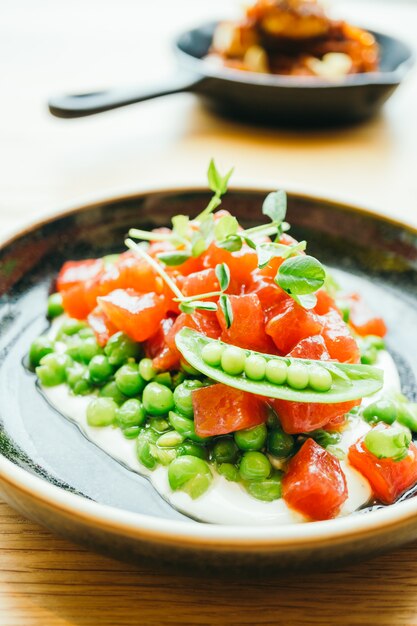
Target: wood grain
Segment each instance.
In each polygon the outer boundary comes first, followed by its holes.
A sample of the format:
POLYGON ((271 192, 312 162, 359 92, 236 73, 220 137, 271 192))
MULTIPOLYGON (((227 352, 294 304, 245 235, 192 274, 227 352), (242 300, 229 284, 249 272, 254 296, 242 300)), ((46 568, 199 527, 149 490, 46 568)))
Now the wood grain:
MULTIPOLYGON (((417 225, 415 155, 417 140, 417 76, 414 72, 378 118, 350 129, 304 132, 248 126, 213 116, 192 94, 173 96, 92 118, 69 121, 56 120, 49 116, 44 103, 50 93, 91 90, 105 86, 151 81, 157 75, 174 71, 169 38, 188 25, 234 11, 237 3, 153 0, 123 0, 59 3, 52 0, 2 0, 0 27, 0 72, 2 88, 0 126, 0 236, 78 199, 112 193, 116 190, 202 182, 208 159, 214 155, 222 166, 236 165, 236 183, 249 181, 304 190, 368 206, 417 225)), ((154 565, 129 566, 88 552, 27 521, 0 501, 0 626, 121 626, 139 623, 147 626, 184 625, 359 625, 406 626, 417 623, 417 544, 368 562, 330 573, 310 574, 241 581, 238 573, 225 579, 197 578, 192 573, 167 572, 154 565)), ((340 14, 414 42, 417 19, 417 3, 359 1, 341 2, 340 14)))

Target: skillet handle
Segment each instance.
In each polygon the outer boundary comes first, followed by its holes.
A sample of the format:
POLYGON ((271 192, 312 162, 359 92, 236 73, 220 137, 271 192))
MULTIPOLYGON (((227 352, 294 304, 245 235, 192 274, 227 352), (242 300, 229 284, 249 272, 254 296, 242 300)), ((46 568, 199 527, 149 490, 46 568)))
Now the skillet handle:
POLYGON ((191 91, 205 79, 201 76, 182 72, 158 84, 136 86, 132 87, 121 87, 103 91, 73 95, 63 95, 50 98, 48 102, 49 111, 56 117, 65 118, 77 118, 87 116, 170 94, 191 91))

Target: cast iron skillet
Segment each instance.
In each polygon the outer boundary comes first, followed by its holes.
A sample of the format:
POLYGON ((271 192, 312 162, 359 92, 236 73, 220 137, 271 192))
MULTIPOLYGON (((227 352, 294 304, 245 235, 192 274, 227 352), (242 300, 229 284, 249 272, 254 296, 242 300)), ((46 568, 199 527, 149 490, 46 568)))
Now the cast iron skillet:
POLYGON ((412 64, 413 56, 411 49, 403 42, 390 36, 372 31, 381 48, 381 70, 374 73, 351 75, 336 83, 331 83, 318 79, 250 73, 226 68, 215 68, 203 60, 210 47, 215 24, 211 22, 181 34, 174 44, 179 67, 178 73, 169 80, 155 85, 115 89, 92 93, 52 97, 49 101, 49 110, 55 116, 69 118, 86 116, 165 95, 182 92, 194 92, 206 98, 219 109, 236 117, 277 124, 289 122, 308 125, 356 121, 373 115, 395 90, 412 64))
MULTIPOLYGON (((173 214, 196 215, 208 202, 210 194, 205 190, 187 188, 140 193, 100 201, 57 216, 45 222, 29 227, 0 247, 0 496, 25 515, 74 540, 121 558, 137 560, 155 558, 160 562, 183 563, 189 568, 233 569, 240 574, 247 567, 250 577, 256 572, 270 573, 272 569, 293 569, 316 568, 367 556, 417 538, 417 498, 406 494, 405 501, 378 510, 364 511, 339 519, 300 525, 249 527, 202 524, 183 516, 160 497, 149 482, 112 459, 83 436, 76 426, 54 410, 37 390, 34 374, 24 367, 30 342, 47 327, 45 312, 47 295, 62 263, 67 259, 90 258, 122 250, 124 235, 131 226, 146 228, 168 225, 173 214)), ((345 288, 359 290, 375 310, 382 312, 389 328, 387 345, 397 364, 404 394, 417 401, 417 279, 417 231, 374 214, 326 200, 290 193, 288 197, 288 216, 294 237, 308 240, 308 251, 336 270, 345 288)), ((249 227, 258 223, 262 202, 269 189, 230 189, 221 206, 234 213, 242 224, 249 227)))

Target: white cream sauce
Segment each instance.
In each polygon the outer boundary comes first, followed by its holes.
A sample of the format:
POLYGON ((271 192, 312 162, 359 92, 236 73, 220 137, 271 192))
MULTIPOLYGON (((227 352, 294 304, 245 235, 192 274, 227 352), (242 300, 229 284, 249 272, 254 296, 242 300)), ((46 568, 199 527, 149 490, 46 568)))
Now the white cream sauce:
MULTIPOLYGON (((184 492, 173 492, 168 484, 167 467, 159 466, 152 472, 138 462, 135 452, 135 440, 127 440, 118 427, 90 427, 86 419, 86 408, 93 396, 75 396, 71 394, 67 385, 63 384, 55 387, 43 388, 44 395, 57 411, 77 424, 86 437, 113 458, 132 470, 143 476, 147 476, 160 495, 179 511, 193 518, 210 523, 246 525, 271 525, 295 523, 305 521, 303 516, 291 510, 282 499, 271 502, 263 502, 251 497, 239 483, 230 482, 216 473, 212 485, 200 498, 193 500, 184 492)), ((344 459, 341 464, 346 477, 348 488, 348 497, 341 510, 339 515, 344 516, 356 510, 370 500, 371 490, 368 482, 344 459)), ((400 382, 398 372, 392 357, 385 351, 380 351, 377 366, 384 370, 384 387, 380 393, 390 390, 400 390, 400 382)), ((341 441, 337 446, 346 452, 350 446, 370 428, 361 418, 353 418, 343 433, 341 441)), ((373 401, 376 395, 362 401, 368 403, 373 401)), ((55 334, 56 325, 52 325, 51 335, 55 334)))

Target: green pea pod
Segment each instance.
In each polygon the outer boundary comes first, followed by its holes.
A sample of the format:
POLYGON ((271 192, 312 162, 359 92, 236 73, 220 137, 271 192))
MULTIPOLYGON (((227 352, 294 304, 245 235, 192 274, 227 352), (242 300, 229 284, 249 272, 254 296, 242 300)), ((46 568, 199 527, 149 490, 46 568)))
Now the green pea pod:
POLYGON ((310 367, 319 364, 332 375, 332 385, 328 391, 316 391, 309 387, 302 389, 295 389, 286 383, 280 384, 274 384, 265 379, 261 381, 250 380, 244 373, 237 375, 227 374, 224 370, 206 363, 202 357, 202 349, 209 343, 216 342, 225 348, 230 345, 219 341, 211 339, 191 329, 184 327, 176 336, 176 344, 183 357, 196 369, 217 382, 252 393, 268 397, 300 402, 329 403, 343 402, 360 398, 370 395, 380 390, 383 385, 383 371, 372 366, 357 364, 351 364, 286 357, 282 357, 245 350, 246 356, 255 355, 262 356, 268 361, 273 359, 284 362, 288 366, 298 364, 310 367))

